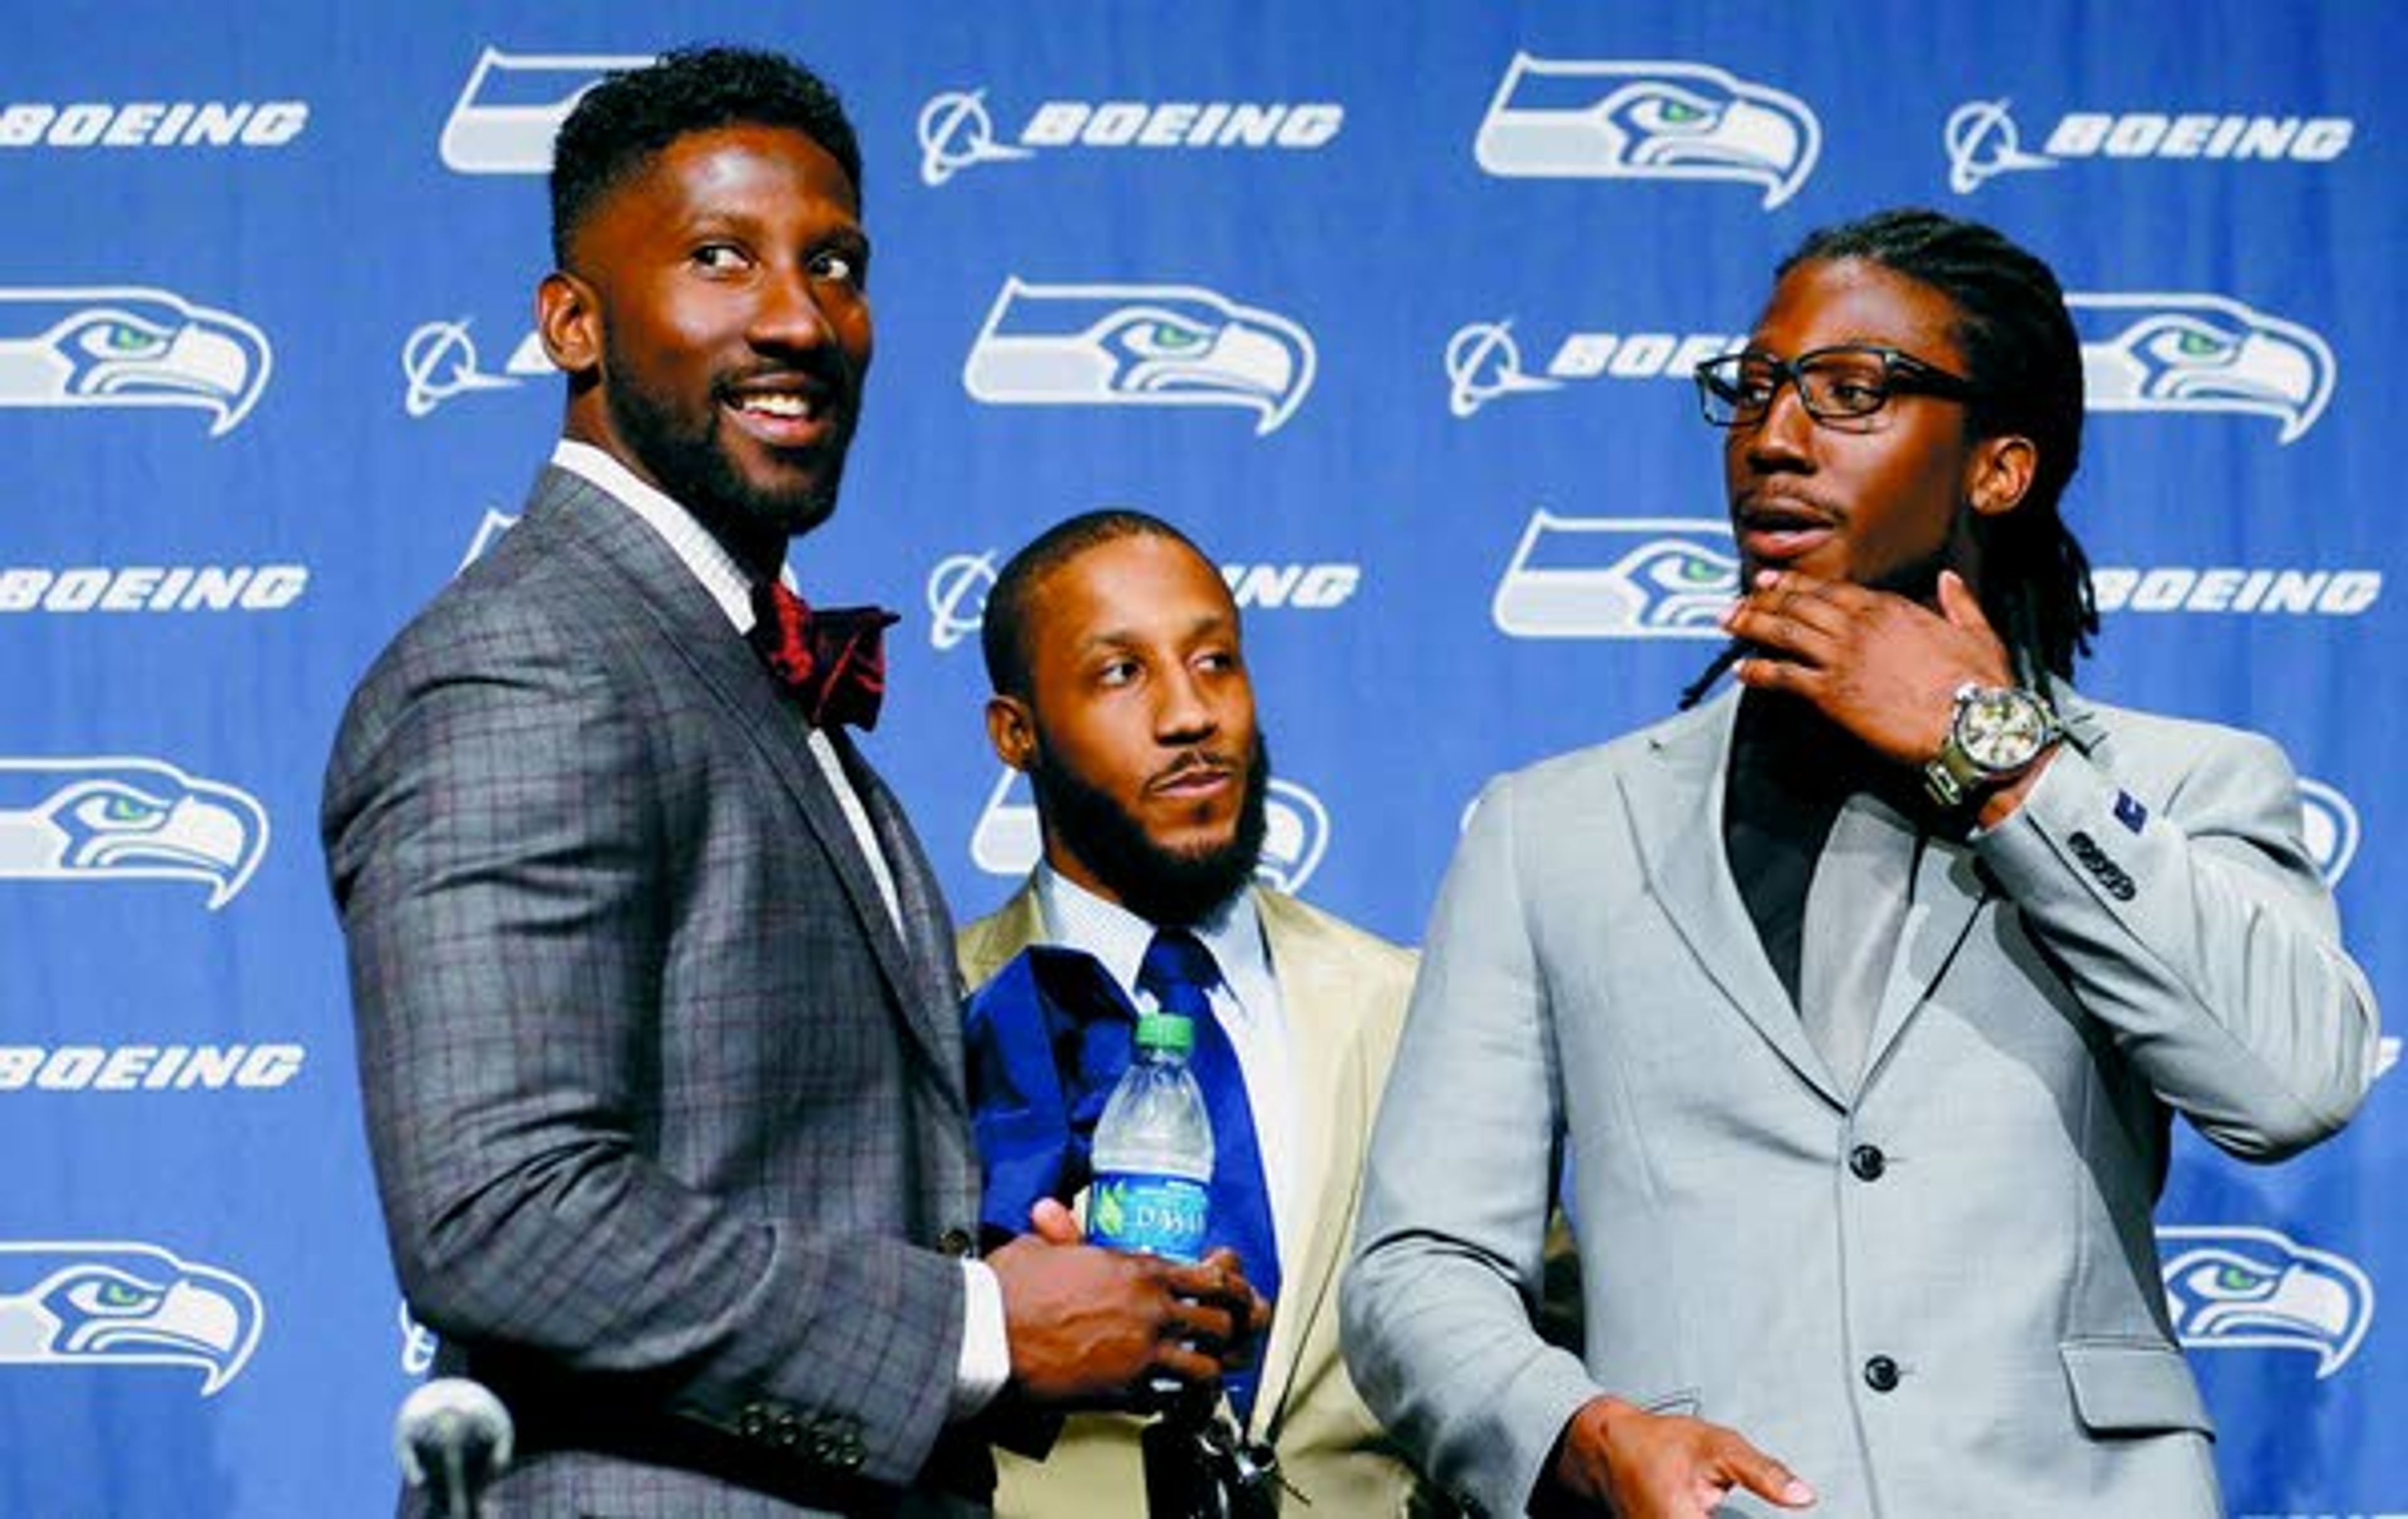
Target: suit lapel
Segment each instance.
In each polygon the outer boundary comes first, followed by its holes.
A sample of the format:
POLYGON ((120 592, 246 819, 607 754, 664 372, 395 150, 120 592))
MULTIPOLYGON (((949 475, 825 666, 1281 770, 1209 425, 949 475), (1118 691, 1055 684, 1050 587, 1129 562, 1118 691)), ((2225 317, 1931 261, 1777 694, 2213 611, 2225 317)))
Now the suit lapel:
POLYGON ((1918 853, 1913 896, 1905 917, 1865 1059, 1860 1093, 1874 1082, 1887 1054, 1949 965, 1988 894, 1971 849, 1959 842, 1927 837, 1918 853))
POLYGON ((1739 1011, 1806 1082, 1837 1107, 1845 1099, 1806 1036, 1797 1011, 1764 953, 1759 937, 1730 873, 1721 826, 1729 746, 1739 698, 1732 693, 1652 736, 1653 766, 1634 767, 1623 784, 1631 825, 1651 884, 1690 953, 1739 1011))
MULTIPOLYGON (((558 528, 623 584, 626 604, 638 607, 662 629, 665 645, 688 665, 765 759, 818 842, 901 1007, 906 1025, 940 1068, 958 1071, 958 1031, 947 1041, 934 1026, 927 981, 912 961, 828 781, 808 751, 801 716, 782 695, 710 594, 646 522, 607 494, 571 472, 549 467, 538 480, 527 525, 533 525, 538 509, 552 508, 558 528)), ((914 847, 909 853, 918 871, 926 870, 914 847)), ((949 953, 936 964, 950 965, 949 953)))
MULTIPOLYGON (((954 965, 951 924, 934 872, 896 800, 842 729, 832 729, 827 735, 864 806, 896 887, 903 936, 907 1018, 946 1071, 963 1071, 959 977, 954 965)), ((946 1082, 946 1090, 956 1106, 968 1111, 967 1093, 959 1075, 946 1082)), ((873 880, 868 884, 882 922, 893 926, 873 880)))
POLYGON ((1292 1213, 1304 1225, 1300 1233, 1282 1241, 1282 1275, 1286 1284, 1264 1354, 1252 1434, 1268 1439, 1275 1432, 1304 1349, 1319 1318, 1335 1311, 1335 1287, 1361 1180, 1370 1092, 1360 1041, 1351 1036, 1360 1021, 1361 983, 1289 903, 1272 893, 1257 890, 1254 894, 1280 993, 1296 1103, 1292 1173, 1302 1184, 1292 1213))
POLYGON ((964 978, 973 991, 982 985, 1025 948, 1048 941, 1048 934, 1032 876, 991 916, 974 923, 960 933, 958 956, 964 978))

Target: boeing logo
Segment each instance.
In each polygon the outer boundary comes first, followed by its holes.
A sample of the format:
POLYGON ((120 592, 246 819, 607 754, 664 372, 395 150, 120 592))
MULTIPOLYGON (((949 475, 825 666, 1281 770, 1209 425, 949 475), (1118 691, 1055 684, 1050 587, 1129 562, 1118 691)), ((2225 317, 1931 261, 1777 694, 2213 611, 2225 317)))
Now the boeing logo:
POLYGON ((1683 62, 1546 60, 1517 52, 1477 132, 1474 155, 1484 170, 1498 177, 1723 180, 1762 185, 1764 209, 1774 208, 1794 195, 1812 172, 1819 152, 1820 126, 1813 111, 1796 96, 1737 78, 1719 67, 1683 62))
POLYGON ((1287 317, 1236 302, 1203 287, 1164 284, 1038 284, 1009 277, 977 337, 964 369, 964 384, 973 397, 988 404, 1154 406, 1233 408, 1255 412, 1257 437, 1274 431, 1292 416, 1311 388, 1315 367, 1314 344, 1305 329, 1287 317))
POLYGON ((0 408, 184 408, 210 412, 210 436, 222 436, 243 422, 265 387, 272 365, 272 349, 261 329, 231 313, 197 305, 164 289, 135 286, 0 288, 0 408))
POLYGON ((2081 337, 2087 409, 2095 411, 2224 412, 2268 416, 2281 423, 2279 441, 2286 445, 2304 434, 2323 411, 2337 380, 2337 364, 2323 337, 2303 325, 2263 314, 2227 295, 2180 293, 2130 293, 2108 294, 2069 294, 2066 301, 2081 337))
POLYGON ((1744 346, 1744 337, 1727 334, 1579 331, 1564 336, 1540 375, 1526 372, 1511 321, 1468 323, 1454 334, 1445 349, 1444 366, 1450 382, 1449 411, 1458 419, 1467 418, 1490 402, 1505 396, 1550 392, 1568 382, 1599 379, 1690 380, 1697 365, 1744 346))
POLYGON ((2329 1377, 2348 1362, 2367 1333, 2375 1307, 2374 1288, 2358 1264, 2332 1252, 2307 1247, 2271 1228, 2233 1226, 2161 1226, 2157 1231, 2169 1315, 2186 1350, 2287 1349, 2312 1354, 2318 1380, 2329 1377))
POLYGON ((442 129, 438 145, 442 161, 453 171, 467 174, 543 174, 551 168, 553 137, 580 98, 608 73, 639 67, 653 61, 650 55, 512 55, 490 47, 483 49, 442 129))
POLYGON ((242 890, 266 851, 269 836, 268 815, 254 795, 231 786, 194 778, 157 758, 0 758, 0 880, 114 882, 134 880, 195 881, 208 889, 208 907, 220 910, 242 890))
POLYGON ((295 1042, 251 1044, 202 1045, 125 1043, 108 1046, 68 1045, 60 1046, 0 1045, 0 1091, 121 1093, 174 1091, 274 1090, 289 1084, 303 1069, 307 1050, 295 1042))
POLYGON ((1967 101, 1952 111, 1943 127, 1943 145, 1950 163, 1949 185, 1958 194, 1969 194, 2000 173, 2053 169, 2068 161, 2095 158, 2324 163, 2339 158, 2350 146, 2355 126, 2351 118, 2245 115, 2226 113, 2069 112, 2059 117, 2040 152, 2025 151, 2006 98, 1967 101))
POLYGON ((290 564, 39 567, 0 566, 0 613, 261 612, 281 610, 298 602, 309 580, 307 566, 290 564))
POLYGON ((2303 777, 2299 780, 2305 845, 2329 887, 2337 887, 2353 861, 2359 844, 2360 825, 2355 808, 2340 790, 2324 781, 2303 777))
POLYGON ((1949 179, 1952 191, 1966 195, 1996 174, 2018 170, 2042 170, 2056 167, 2056 160, 2023 150, 2014 122, 2008 112, 2009 100, 1967 101, 1951 113, 1943 128, 1943 140, 1951 165, 1949 179))
POLYGON ((0 150, 37 148, 280 148, 298 138, 308 122, 309 106, 299 100, 82 102, 61 105, 44 102, 11 102, 0 107, 0 150))
POLYGON ((998 142, 983 90, 940 93, 924 106, 917 122, 924 183, 940 187, 961 170, 979 165, 1026 160, 1048 149, 1232 150, 1317 150, 1335 138, 1343 125, 1344 107, 1329 102, 1162 101, 1111 100, 1099 102, 1057 99, 1041 102, 1020 130, 1016 143, 998 142))
MULTIPOLYGON (((1319 611, 1333 609, 1349 602, 1361 583, 1361 566, 1344 561, 1305 562, 1228 562, 1218 566, 1233 600, 1240 609, 1319 611)), ((986 601, 999 572, 998 553, 993 550, 948 555, 932 569, 925 591, 932 648, 947 652, 979 636, 986 601)))
POLYGON ((480 369, 479 352, 470 332, 472 320, 465 317, 454 321, 427 322, 413 329, 402 347, 401 368, 406 384, 404 408, 412 419, 423 419, 445 402, 462 394, 517 388, 528 378, 554 373, 538 336, 531 330, 515 345, 501 373, 480 369))
POLYGON ((2358 617, 2375 606, 2384 589, 2384 572, 2376 568, 2316 569, 2272 569, 2264 567, 2157 566, 2148 567, 2100 566, 2091 574, 2097 607, 2102 612, 2189 612, 2300 616, 2358 617))
POLYGON ((0 1241, 0 1365, 109 1368, 122 1366, 189 1366, 203 1372, 201 1397, 214 1396, 237 1377, 255 1349, 265 1321, 261 1297, 245 1279, 214 1267, 184 1261, 157 1245, 133 1241, 67 1242, 0 1241))
POLYGON ((1515 638, 1720 638, 1719 618, 1738 594, 1739 563, 1727 524, 1701 519, 1645 518, 1621 519, 1558 516, 1541 509, 1529 518, 1492 601, 1492 619, 1499 631, 1515 638))
MULTIPOLYGON (((1331 829, 1328 812, 1312 791, 1276 775, 1268 782, 1266 803, 1266 838, 1254 877, 1268 888, 1290 894, 1300 892, 1317 870, 1326 852, 1331 829)), ((972 830, 970 852, 973 864, 988 874, 1014 878, 1025 875, 1041 857, 1042 844, 1037 811, 1024 773, 1005 767, 972 830)))
POLYGON ((931 618, 930 646, 943 652, 979 636, 985 604, 999 571, 994 551, 953 554, 940 561, 930 574, 925 599, 931 618))

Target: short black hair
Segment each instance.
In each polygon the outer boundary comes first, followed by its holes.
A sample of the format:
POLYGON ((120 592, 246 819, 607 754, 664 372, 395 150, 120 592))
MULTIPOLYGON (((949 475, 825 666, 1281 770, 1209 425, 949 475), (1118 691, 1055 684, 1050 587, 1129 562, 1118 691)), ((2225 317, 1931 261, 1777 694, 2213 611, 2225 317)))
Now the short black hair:
POLYGON ((1092 548, 1127 537, 1154 537, 1182 544, 1208 565, 1213 563, 1188 537, 1161 519, 1133 509, 1115 508, 1094 510, 1070 517, 1045 530, 1006 561, 987 596, 981 626, 982 654, 993 693, 1026 699, 1030 691, 1033 653, 1026 638, 1031 603, 1046 577, 1092 548))
POLYGON ((2032 483, 2023 502, 2001 517, 1980 519, 1975 531, 1983 551, 1985 610, 2012 650, 2041 670, 2070 678, 2075 657, 2087 653, 2100 626, 2086 556, 2061 516, 2060 499, 2079 466, 2085 403, 2081 347, 2057 279, 2045 262, 1990 226, 1922 208, 1894 208, 1811 233, 1779 266, 1775 279, 1805 262, 1861 259, 1928 286, 1950 299, 1959 313, 1953 333, 1977 393, 1967 407, 1970 437, 2022 436, 2032 440, 2038 458, 2032 483))
POLYGON ((815 73, 789 57, 765 50, 732 47, 696 47, 667 51, 641 67, 611 73, 580 98, 557 132, 550 180, 552 256, 564 269, 576 234, 608 193, 639 171, 670 144, 688 135, 739 124, 789 127, 804 133, 838 163, 860 197, 863 169, 857 137, 836 91, 815 73))

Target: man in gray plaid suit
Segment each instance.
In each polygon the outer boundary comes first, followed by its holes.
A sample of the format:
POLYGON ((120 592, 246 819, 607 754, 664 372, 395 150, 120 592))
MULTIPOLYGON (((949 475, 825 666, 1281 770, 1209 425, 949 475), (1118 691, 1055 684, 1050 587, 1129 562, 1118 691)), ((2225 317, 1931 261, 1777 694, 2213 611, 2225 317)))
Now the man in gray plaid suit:
POLYGON ((856 140, 834 94, 810 72, 771 54, 721 50, 672 54, 590 92, 561 130, 552 184, 555 263, 538 291, 541 339, 568 380, 565 433, 518 525, 416 618, 362 680, 335 746, 321 821, 349 953, 369 1135, 396 1269, 414 1312, 443 1337, 437 1369, 483 1380, 512 1408, 522 1456, 490 1494, 489 1512, 685 1515, 977 1512, 993 1483, 986 1440, 1052 1406, 1111 1400, 1160 1373, 1204 1379, 1262 1309, 1226 1253, 1183 1268, 1079 1245, 1066 1214, 976 1260, 977 1203, 949 922, 932 873, 897 804, 837 723, 875 717, 877 618, 814 659, 791 596, 776 588, 788 540, 831 512, 871 350, 856 140), (757 623, 784 632, 776 675, 746 645, 757 623), (788 687, 813 667, 869 679, 802 695, 788 687))

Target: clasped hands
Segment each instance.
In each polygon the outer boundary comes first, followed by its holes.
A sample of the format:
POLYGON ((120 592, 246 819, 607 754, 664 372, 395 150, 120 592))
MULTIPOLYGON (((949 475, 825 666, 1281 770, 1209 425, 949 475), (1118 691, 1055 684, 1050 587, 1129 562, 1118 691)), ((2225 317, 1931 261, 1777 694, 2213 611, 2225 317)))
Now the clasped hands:
POLYGON ((1032 1229, 985 1257, 1002 1290, 1014 1389, 1033 1401, 1054 1405, 1143 1408, 1160 1400, 1149 1384, 1166 1376, 1192 1385, 1220 1377, 1268 1321, 1270 1308, 1247 1281, 1233 1252, 1218 1248, 1192 1265, 1087 1245, 1068 1209, 1048 1199, 1032 1211, 1032 1229))

